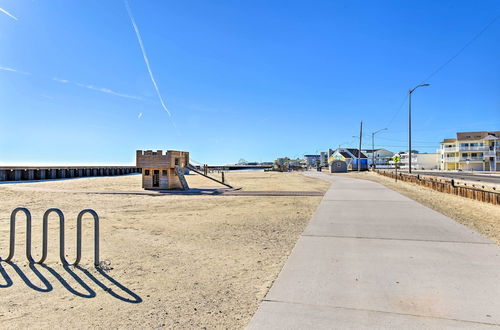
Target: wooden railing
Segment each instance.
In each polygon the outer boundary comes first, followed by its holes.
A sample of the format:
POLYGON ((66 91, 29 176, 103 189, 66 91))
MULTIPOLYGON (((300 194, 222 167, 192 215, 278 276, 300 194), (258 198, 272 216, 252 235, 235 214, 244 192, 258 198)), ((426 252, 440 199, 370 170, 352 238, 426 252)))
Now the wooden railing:
MULTIPOLYGON (((414 183, 437 191, 456 195, 496 205, 500 205, 500 193, 495 186, 486 186, 482 184, 476 184, 469 182, 464 182, 451 179, 427 176, 417 174, 397 173, 397 180, 414 183)), ((384 176, 396 179, 396 174, 392 171, 376 170, 377 173, 384 176)))

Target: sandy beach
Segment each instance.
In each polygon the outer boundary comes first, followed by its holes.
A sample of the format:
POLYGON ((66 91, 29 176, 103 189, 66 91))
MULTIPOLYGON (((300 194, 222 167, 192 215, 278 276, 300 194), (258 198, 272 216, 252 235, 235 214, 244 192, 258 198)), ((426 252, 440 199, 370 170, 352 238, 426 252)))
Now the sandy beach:
MULTIPOLYGON (((74 257, 76 214, 85 207, 95 209, 101 217, 101 259, 109 263, 107 272, 97 272, 92 265, 92 231, 89 217, 84 228, 84 253, 81 268, 64 269, 58 259, 58 229, 55 216, 51 220, 47 266, 29 266, 24 255, 24 216, 18 215, 16 253, 13 264, 0 262, 0 319, 4 328, 221 328, 233 329, 245 327, 277 275, 298 238, 322 197, 206 196, 186 196, 182 195, 144 196, 129 194, 107 194, 83 193, 78 191, 125 191, 140 190, 140 174, 118 177, 102 177, 7 184, 0 185, 0 255, 5 258, 8 252, 8 221, 11 211, 18 206, 25 206, 31 210, 33 218, 33 253, 36 258, 40 255, 42 214, 47 208, 56 207, 64 211, 66 218, 66 253, 71 261, 74 257)), ((275 173, 249 171, 227 173, 226 180, 244 190, 303 191, 325 191, 330 184, 326 181, 310 178, 298 173, 275 173)), ((190 187, 207 188, 220 188, 217 184, 197 175, 188 175, 190 187)))

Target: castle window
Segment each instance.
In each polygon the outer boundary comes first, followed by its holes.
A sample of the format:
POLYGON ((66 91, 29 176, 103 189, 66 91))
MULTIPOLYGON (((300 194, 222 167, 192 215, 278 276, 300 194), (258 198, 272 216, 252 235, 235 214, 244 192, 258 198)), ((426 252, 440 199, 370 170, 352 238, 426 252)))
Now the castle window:
POLYGON ((150 175, 150 170, 145 170, 145 175, 148 176, 150 175))
POLYGON ((167 170, 162 170, 162 174, 163 176, 167 176, 167 170))
POLYGON ((179 165, 179 158, 175 158, 175 165, 179 165))

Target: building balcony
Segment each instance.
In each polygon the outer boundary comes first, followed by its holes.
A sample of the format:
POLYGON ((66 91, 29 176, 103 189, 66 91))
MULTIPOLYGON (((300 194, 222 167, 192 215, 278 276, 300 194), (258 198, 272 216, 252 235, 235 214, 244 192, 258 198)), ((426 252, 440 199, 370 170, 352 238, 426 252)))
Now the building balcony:
POLYGON ((488 150, 484 152, 483 153, 484 157, 495 157, 496 155, 496 150, 492 149, 494 150, 488 150))
POLYGON ((482 157, 460 157, 460 162, 465 162, 469 161, 472 162, 482 162, 484 158, 482 157))
POLYGON ((467 147, 463 146, 458 146, 454 147, 449 147, 440 149, 446 153, 455 152, 480 151, 486 151, 491 150, 489 146, 471 146, 467 147))
POLYGON ((453 162, 459 162, 460 157, 445 157, 444 156, 443 161, 448 163, 453 162))
POLYGON ((459 151, 484 151, 489 150, 489 147, 487 146, 476 146, 462 147, 463 146, 459 147, 459 151))

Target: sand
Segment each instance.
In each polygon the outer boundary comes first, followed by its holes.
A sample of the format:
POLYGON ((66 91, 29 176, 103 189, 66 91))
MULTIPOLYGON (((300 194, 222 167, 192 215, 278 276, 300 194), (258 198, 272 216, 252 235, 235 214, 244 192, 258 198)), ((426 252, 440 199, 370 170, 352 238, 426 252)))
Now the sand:
POLYGON ((330 174, 333 175, 347 176, 374 181, 382 184, 430 208, 435 210, 476 231, 495 241, 500 245, 500 206, 486 203, 454 195, 444 193, 433 190, 429 188, 406 182, 401 181, 395 182, 395 180, 372 172, 352 172, 343 174, 330 174))
MULTIPOLYGON (((66 250, 70 260, 74 258, 75 217, 79 210, 86 208, 94 208, 101 216, 101 259, 110 263, 108 272, 99 273, 92 266, 92 231, 88 221, 84 230, 84 255, 81 269, 64 269, 59 262, 56 217, 50 219, 48 267, 34 266, 30 268, 24 256, 24 232, 23 215, 18 218, 16 255, 13 265, 0 262, 0 318, 3 328, 221 328, 233 329, 245 327, 281 269, 295 243, 320 201, 322 197, 177 196, 107 195, 66 191, 90 190, 123 191, 140 190, 140 175, 88 178, 0 185, 0 256, 6 257, 8 249, 8 219, 12 210, 21 205, 30 208, 33 216, 33 248, 35 256, 39 256, 41 244, 41 218, 44 211, 53 206, 63 210, 66 216, 66 250), (54 191, 38 191, 37 188, 49 188, 54 191)), ((266 190, 325 191, 330 184, 326 181, 306 177, 299 173, 240 172, 227 174, 227 178, 231 183, 249 190, 266 190)), ((192 187, 219 187, 201 176, 193 175, 187 178, 192 187)))

